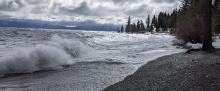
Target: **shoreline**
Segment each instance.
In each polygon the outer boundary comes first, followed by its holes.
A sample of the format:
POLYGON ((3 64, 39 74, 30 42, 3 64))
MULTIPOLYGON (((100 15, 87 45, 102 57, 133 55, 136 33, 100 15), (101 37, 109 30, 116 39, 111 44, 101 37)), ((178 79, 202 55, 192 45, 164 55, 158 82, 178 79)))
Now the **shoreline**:
POLYGON ((180 53, 175 54, 161 57, 155 60, 149 62, 143 66, 138 69, 135 73, 131 75, 126 77, 124 80, 110 86, 104 89, 103 91, 220 91, 220 50, 218 49, 213 53, 209 54, 204 52, 194 52, 190 54, 180 53))

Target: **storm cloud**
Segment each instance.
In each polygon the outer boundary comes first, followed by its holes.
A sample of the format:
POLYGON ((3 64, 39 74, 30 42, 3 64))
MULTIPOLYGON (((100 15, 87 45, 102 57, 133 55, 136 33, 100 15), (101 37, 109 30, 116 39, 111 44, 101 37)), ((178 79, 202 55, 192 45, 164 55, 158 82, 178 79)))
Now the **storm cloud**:
POLYGON ((3 11, 11 11, 9 12, 14 11, 16 11, 20 9, 24 6, 23 2, 22 2, 18 0, 14 0, 8 1, 2 0, 4 1, 0 1, 0 10, 3 11))
POLYGON ((178 6, 178 0, 1 0, 0 3, 0 17, 2 16, 6 16, 18 18, 37 19, 42 19, 44 20, 50 18, 64 18, 60 20, 65 20, 74 19, 70 17, 79 17, 83 18, 88 19, 88 17, 95 17, 103 19, 111 17, 125 17, 129 16, 138 17, 144 17, 148 15, 156 14, 160 11, 165 11, 169 12, 171 11, 178 6))
POLYGON ((152 2, 161 3, 172 3, 178 0, 152 0, 152 2))

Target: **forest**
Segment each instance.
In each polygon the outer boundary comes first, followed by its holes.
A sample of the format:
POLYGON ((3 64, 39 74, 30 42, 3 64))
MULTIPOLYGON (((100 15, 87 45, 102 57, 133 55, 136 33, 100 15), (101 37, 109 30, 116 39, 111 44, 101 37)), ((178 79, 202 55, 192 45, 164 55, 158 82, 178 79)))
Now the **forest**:
POLYGON ((174 9, 173 12, 169 13, 165 12, 161 12, 157 15, 153 15, 153 17, 150 17, 150 15, 147 15, 147 17, 145 21, 145 25, 142 19, 132 23, 131 17, 129 16, 126 26, 122 25, 119 31, 119 32, 134 33, 141 33, 152 32, 150 33, 157 32, 166 32, 170 33, 174 35, 180 40, 181 40, 185 43, 189 42, 194 43, 203 43, 203 48, 204 50, 209 49, 207 50, 213 49, 212 42, 213 41, 212 36, 213 36, 220 33, 220 1, 204 0, 183 0, 181 5, 178 9, 174 9))

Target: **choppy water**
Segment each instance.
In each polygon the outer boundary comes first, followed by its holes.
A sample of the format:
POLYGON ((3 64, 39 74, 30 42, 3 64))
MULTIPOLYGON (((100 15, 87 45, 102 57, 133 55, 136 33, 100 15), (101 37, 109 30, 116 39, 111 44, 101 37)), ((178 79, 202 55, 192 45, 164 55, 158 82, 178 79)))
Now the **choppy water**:
POLYGON ((0 90, 7 91, 77 91, 99 91, 110 85, 111 85, 121 80, 125 77, 131 74, 137 70, 137 68, 151 60, 162 56, 167 55, 174 53, 181 52, 182 50, 177 49, 172 45, 172 41, 175 37, 165 34, 121 34, 109 32, 95 32, 81 31, 59 30, 28 29, 4 28, 0 28, 0 74, 3 76, 0 80, 0 90))

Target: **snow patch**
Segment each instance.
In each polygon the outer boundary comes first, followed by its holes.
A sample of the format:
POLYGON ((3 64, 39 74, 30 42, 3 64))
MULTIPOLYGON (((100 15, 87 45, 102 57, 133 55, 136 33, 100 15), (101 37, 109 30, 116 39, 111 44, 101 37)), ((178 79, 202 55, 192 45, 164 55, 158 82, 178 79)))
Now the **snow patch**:
MULTIPOLYGON (((186 46, 193 49, 201 49, 202 48, 202 44, 200 43, 193 44, 191 43, 187 43, 186 46)), ((215 48, 220 48, 220 39, 217 39, 212 43, 215 48)))
POLYGON ((202 48, 202 44, 200 43, 193 44, 191 43, 187 43, 186 46, 187 47, 194 49, 201 49, 202 48))
POLYGON ((220 48, 220 39, 216 39, 214 43, 213 44, 214 47, 216 48, 220 48))

